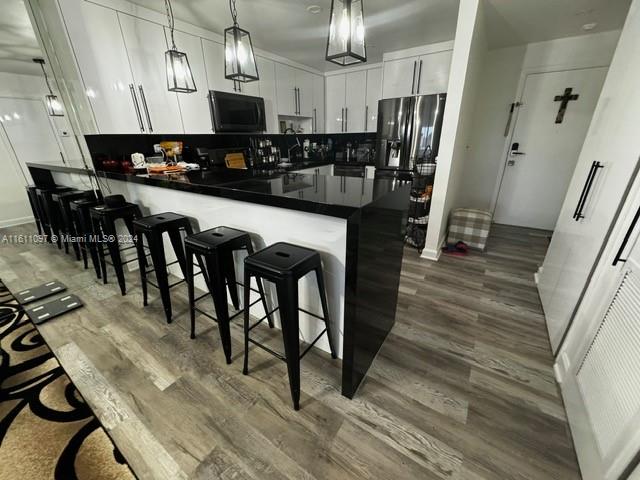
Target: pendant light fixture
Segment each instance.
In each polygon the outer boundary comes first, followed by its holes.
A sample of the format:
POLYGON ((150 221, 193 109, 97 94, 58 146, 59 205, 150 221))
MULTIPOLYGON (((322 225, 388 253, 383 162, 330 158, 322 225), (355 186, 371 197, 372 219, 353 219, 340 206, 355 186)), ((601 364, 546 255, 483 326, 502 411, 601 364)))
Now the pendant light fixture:
POLYGON ((237 15, 236 0, 229 0, 229 4, 233 25, 224 31, 225 47, 225 78, 228 79, 245 83, 259 80, 255 57, 249 32, 239 27, 237 20, 237 15))
POLYGON ((352 65, 357 63, 366 62, 365 32, 363 6, 363 0, 332 0, 329 30, 326 53, 326 60, 342 66, 352 65))
POLYGON ((49 116, 64 116, 63 109, 62 105, 57 96, 53 94, 45 68, 44 69, 45 60, 41 58, 36 58, 32 61, 39 64, 42 70, 49 93, 48 95, 45 95, 45 102, 47 111, 49 116))
POLYGON ((170 49, 165 52, 165 57, 167 80, 167 86, 169 91, 183 93, 192 93, 197 91, 193 76, 186 53, 178 51, 175 44, 174 35, 174 24, 175 24, 173 12, 170 0, 165 0, 166 14, 167 14, 171 45, 170 49))

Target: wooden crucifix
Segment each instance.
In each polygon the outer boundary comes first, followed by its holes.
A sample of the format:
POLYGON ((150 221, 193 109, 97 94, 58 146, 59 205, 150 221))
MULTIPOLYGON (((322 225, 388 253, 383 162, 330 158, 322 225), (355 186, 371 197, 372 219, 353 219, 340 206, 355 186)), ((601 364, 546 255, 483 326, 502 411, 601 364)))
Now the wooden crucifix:
POLYGON ((568 105, 568 102, 576 100, 579 98, 579 94, 572 94, 573 88, 566 88, 563 95, 559 95, 555 96, 554 101, 561 102, 559 110, 556 117, 555 123, 559 124, 563 122, 564 115, 568 105))

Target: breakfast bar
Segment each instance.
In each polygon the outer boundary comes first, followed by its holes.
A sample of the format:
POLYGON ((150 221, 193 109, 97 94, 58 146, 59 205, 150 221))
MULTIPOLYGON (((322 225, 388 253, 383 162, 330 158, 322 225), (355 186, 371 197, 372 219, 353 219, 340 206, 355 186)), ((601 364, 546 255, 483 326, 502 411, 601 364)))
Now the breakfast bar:
MULTIPOLYGON (((249 232, 256 250, 278 242, 287 242, 317 250, 322 259, 334 344, 342 361, 342 395, 352 398, 394 323, 403 250, 403 229, 406 219, 410 186, 392 179, 372 179, 318 174, 315 164, 301 163, 285 169, 262 171, 195 171, 174 175, 139 175, 78 169, 29 163, 30 172, 36 183, 61 185, 82 189, 100 188, 103 195, 121 194, 129 201, 140 206, 144 215, 174 212, 190 218, 197 232, 223 225, 249 232)), ((299 283, 299 306, 309 312, 321 312, 315 277, 307 275, 299 283)), ((313 316, 300 312, 300 340, 311 344, 323 327, 313 316)), ((314 346, 328 352, 330 347, 324 335, 314 346)), ((242 258, 235 258, 236 277, 242 279, 242 258)), ((252 315, 261 318, 264 312, 259 302, 251 310, 252 315)), ((267 287, 270 306, 276 304, 274 292, 267 287)), ((168 270, 179 278, 182 274, 175 264, 168 270)), ((195 284, 204 290, 204 281, 195 284)))

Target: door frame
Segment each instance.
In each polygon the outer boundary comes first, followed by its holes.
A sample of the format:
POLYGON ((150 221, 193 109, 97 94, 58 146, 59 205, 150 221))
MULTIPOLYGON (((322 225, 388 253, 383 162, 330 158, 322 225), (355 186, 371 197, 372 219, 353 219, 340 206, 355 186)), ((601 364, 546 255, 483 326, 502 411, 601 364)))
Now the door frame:
MULTIPOLYGON (((604 65, 599 62, 569 62, 545 66, 524 67, 521 72, 515 97, 513 101, 522 103, 527 77, 533 74, 539 74, 583 70, 598 68, 610 68, 610 61, 604 65)), ((513 142, 513 138, 520 110, 517 106, 508 131, 504 141, 501 157, 503 161, 500 163, 490 205, 490 211, 493 217, 495 212, 506 169, 510 148, 513 142)), ((505 105, 505 111, 508 106, 505 105)))

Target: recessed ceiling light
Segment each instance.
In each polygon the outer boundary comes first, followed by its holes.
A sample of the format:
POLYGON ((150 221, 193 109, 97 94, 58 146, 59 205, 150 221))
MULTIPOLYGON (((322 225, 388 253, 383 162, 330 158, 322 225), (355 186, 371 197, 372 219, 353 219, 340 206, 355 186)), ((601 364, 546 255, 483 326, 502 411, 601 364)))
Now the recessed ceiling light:
POLYGON ((307 11, 312 14, 319 14, 322 10, 322 8, 318 5, 311 5, 307 7, 307 11))
POLYGON ((589 23, 585 24, 582 26, 582 30, 586 31, 590 31, 596 28, 597 24, 597 23, 593 22, 595 23, 589 23))

